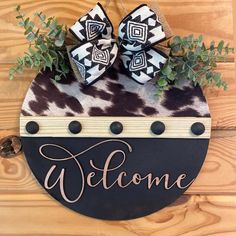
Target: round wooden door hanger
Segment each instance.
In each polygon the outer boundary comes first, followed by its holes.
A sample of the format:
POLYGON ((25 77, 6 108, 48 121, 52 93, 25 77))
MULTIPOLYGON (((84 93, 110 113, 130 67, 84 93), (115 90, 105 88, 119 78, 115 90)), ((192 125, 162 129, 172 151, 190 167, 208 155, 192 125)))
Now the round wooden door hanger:
POLYGON ((92 217, 109 220, 124 220, 142 217, 155 212, 172 203, 184 193, 197 177, 205 158, 207 152, 211 129, 211 119, 209 113, 208 106, 200 88, 194 87, 186 81, 164 93, 163 97, 159 98, 155 95, 155 85, 150 82, 144 85, 139 85, 120 72, 120 67, 116 65, 113 70, 95 84, 85 88, 70 74, 66 80, 57 83, 49 78, 53 78, 53 72, 47 71, 38 75, 32 83, 28 91, 23 104, 20 120, 20 132, 23 144, 23 149, 29 166, 39 183, 51 196, 65 206, 79 213, 92 217))

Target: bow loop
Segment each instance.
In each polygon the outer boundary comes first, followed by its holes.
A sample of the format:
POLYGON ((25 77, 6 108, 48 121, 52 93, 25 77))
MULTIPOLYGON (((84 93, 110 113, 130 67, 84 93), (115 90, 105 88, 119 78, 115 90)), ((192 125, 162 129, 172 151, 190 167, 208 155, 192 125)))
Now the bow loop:
POLYGON ((134 53, 130 51, 124 51, 121 55, 121 59, 125 68, 127 69, 129 76, 139 83, 144 84, 148 81, 156 77, 157 74, 166 62, 166 61, 168 57, 162 52, 154 48, 149 48, 148 50, 144 50, 134 53))
POLYGON ((121 22, 119 26, 119 44, 126 50, 137 52, 151 46, 152 45, 158 43, 166 38, 166 35, 164 31, 161 23, 156 13, 150 9, 147 5, 141 5, 124 18, 121 22))
POLYGON ((82 45, 71 50, 70 54, 71 52, 72 59, 76 65, 78 69, 83 80, 84 84, 88 85, 96 81, 99 77, 103 75, 108 68, 113 64, 117 56, 118 50, 117 44, 111 39, 99 39, 95 45, 93 42, 89 42, 82 44, 82 45))
POLYGON ((114 62, 117 56, 118 50, 117 44, 113 34, 113 27, 110 21, 102 7, 99 3, 84 16, 79 19, 70 29, 73 34, 82 44, 73 48, 70 52, 71 57, 78 69, 82 78, 83 82, 87 85, 92 83, 99 79, 105 72, 114 62))
POLYGON ((100 38, 109 39, 113 37, 113 27, 103 8, 100 3, 97 3, 95 7, 92 9, 85 15, 78 20, 75 24, 71 26, 70 31, 80 42, 87 42, 100 38))
POLYGON ((121 47, 121 59, 123 64, 126 69, 129 76, 139 83, 143 84, 155 77, 166 62, 168 57, 162 52, 151 46, 158 43, 165 39, 166 39, 166 34, 157 14, 146 5, 144 4, 134 10, 125 17, 122 21, 119 26, 119 43, 121 47))

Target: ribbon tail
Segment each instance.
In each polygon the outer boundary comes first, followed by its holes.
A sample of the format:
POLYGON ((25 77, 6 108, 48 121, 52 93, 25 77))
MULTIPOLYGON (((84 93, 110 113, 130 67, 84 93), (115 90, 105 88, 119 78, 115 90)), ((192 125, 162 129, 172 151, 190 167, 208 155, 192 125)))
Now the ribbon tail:
POLYGON ((100 42, 100 40, 95 44, 90 42, 83 44, 78 47, 72 49, 69 53, 69 57, 71 57, 70 63, 73 70, 76 76, 80 81, 86 85, 90 85, 102 76, 106 72, 108 68, 112 66, 117 56, 118 52, 118 48, 116 43, 111 40, 106 40, 102 39, 100 42))

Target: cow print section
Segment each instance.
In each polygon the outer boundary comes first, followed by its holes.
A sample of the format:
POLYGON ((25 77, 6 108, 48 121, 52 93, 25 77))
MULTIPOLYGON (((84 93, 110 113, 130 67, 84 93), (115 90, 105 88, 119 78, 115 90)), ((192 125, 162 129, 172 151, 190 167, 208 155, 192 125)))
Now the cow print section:
POLYGON ((168 91, 166 91, 160 99, 156 95, 156 90, 155 81, 150 81, 144 85, 140 85, 135 82, 125 75, 125 70, 118 59, 113 66, 98 82, 93 85, 86 87, 78 82, 71 73, 62 81, 58 83, 53 80, 53 73, 48 70, 40 74, 34 79, 27 93, 23 103, 21 115, 24 116, 110 116, 167 116, 185 117, 189 116, 200 117, 210 117, 209 109, 201 89, 192 85, 189 81, 183 80, 178 86, 176 85, 168 91))

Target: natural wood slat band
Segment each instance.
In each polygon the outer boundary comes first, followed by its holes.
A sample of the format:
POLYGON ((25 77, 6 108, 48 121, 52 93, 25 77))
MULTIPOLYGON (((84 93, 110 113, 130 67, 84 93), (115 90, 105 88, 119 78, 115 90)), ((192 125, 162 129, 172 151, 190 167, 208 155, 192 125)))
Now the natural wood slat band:
POLYGON ((2 236, 23 236, 27 235, 34 236, 86 236, 106 236, 110 235, 117 236, 161 236, 205 236, 209 235, 220 236, 231 236, 235 235, 235 222, 236 196, 219 195, 215 196, 209 195, 182 196, 173 204, 149 216, 133 220, 125 221, 107 221, 99 220, 83 216, 63 207, 57 202, 47 195, 39 194, 5 194, 0 196, 1 219, 0 223, 2 236), (14 221, 14 227, 12 224, 14 221))
POLYGON ((30 136, 31 137, 106 137, 149 138, 192 138, 209 139, 211 131, 211 118, 199 117, 61 117, 29 116, 20 116, 20 135, 24 137, 30 136), (156 135, 151 132, 150 128, 153 122, 160 121, 165 124, 165 131, 160 135, 156 135), (69 123, 74 120, 78 121, 82 124, 82 129, 80 133, 76 134, 72 134, 68 129, 69 123), (191 126, 196 122, 201 122, 205 127, 205 131, 202 135, 196 136, 191 131, 191 126), (111 133, 110 128, 110 124, 115 121, 118 121, 122 123, 123 127, 123 132, 117 135, 111 133), (39 132, 33 135, 28 133, 25 128, 27 123, 31 121, 36 122, 39 126, 39 132))

